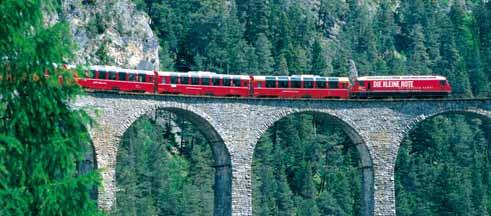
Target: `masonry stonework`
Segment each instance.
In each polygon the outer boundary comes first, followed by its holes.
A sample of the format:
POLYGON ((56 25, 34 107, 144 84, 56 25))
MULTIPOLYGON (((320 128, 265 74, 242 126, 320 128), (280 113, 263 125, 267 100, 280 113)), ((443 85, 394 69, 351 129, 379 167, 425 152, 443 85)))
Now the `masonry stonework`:
POLYGON ((102 171, 103 187, 99 189, 98 203, 101 208, 109 211, 115 204, 115 194, 117 190, 115 179, 116 156, 120 139, 128 128, 141 116, 151 114, 158 110, 169 111, 194 123, 203 133, 210 143, 215 161, 215 215, 252 215, 252 200, 251 167, 256 143, 266 130, 283 117, 300 112, 310 112, 321 115, 328 115, 333 122, 341 126, 351 139, 360 153, 363 169, 363 201, 362 206, 364 215, 395 215, 395 200, 394 171, 399 145, 410 130, 421 121, 436 115, 448 113, 466 113, 479 116, 491 121, 491 99, 471 100, 344 100, 296 100, 274 99, 251 99, 148 95, 91 93, 73 102, 74 107, 86 109, 96 122, 89 130, 95 150, 98 167, 102 171))

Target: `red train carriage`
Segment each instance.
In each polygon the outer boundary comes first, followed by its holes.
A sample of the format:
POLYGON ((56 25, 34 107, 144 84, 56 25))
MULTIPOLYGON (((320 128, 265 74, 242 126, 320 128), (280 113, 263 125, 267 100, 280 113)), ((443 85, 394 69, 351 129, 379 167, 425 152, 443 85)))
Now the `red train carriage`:
POLYGON ((324 77, 309 75, 300 75, 296 76, 253 76, 252 87, 254 97, 269 97, 292 98, 349 98, 349 82, 348 78, 340 77, 324 77))
POLYGON ((357 78, 351 89, 351 96, 357 98, 369 98, 392 97, 441 97, 446 96, 451 92, 451 88, 446 78, 441 76, 366 76, 357 78))
POLYGON ((158 72, 159 76, 157 87, 157 93, 170 93, 192 95, 226 96, 236 96, 245 97, 249 96, 250 77, 243 75, 226 75, 207 72, 190 72, 186 73, 170 72, 158 72))
POLYGON ((81 79, 78 79, 78 83, 83 87, 91 89, 102 90, 126 91, 129 92, 154 92, 154 80, 157 76, 155 71, 131 70, 114 67, 94 66, 90 66, 85 72, 85 77, 81 79))
POLYGON ((369 76, 356 78, 352 86, 347 77, 323 77, 310 75, 284 76, 261 76, 227 75, 208 72, 191 72, 185 73, 136 70, 123 69, 115 67, 91 66, 85 72, 85 77, 77 79, 79 84, 86 88, 101 90, 109 90, 135 92, 164 93, 195 95, 255 97, 306 98, 371 98, 394 97, 440 97, 448 95, 451 91, 451 87, 445 77, 439 76, 369 76))

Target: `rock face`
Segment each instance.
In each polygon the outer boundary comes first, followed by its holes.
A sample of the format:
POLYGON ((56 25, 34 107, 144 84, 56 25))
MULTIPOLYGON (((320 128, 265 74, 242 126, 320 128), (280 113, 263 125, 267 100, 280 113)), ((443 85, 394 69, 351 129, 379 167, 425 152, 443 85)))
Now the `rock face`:
MULTIPOLYGON (((155 69, 159 69, 159 61, 158 52, 159 46, 158 39, 150 27, 150 18, 146 13, 137 10, 134 4, 129 0, 63 0, 63 11, 53 19, 58 21, 57 17, 66 20, 70 25, 74 41, 77 46, 75 54, 76 58, 70 63, 77 64, 104 65, 112 65, 126 68, 145 69, 151 70, 155 69)), ((53 18, 49 18, 48 22, 52 22, 53 18)))

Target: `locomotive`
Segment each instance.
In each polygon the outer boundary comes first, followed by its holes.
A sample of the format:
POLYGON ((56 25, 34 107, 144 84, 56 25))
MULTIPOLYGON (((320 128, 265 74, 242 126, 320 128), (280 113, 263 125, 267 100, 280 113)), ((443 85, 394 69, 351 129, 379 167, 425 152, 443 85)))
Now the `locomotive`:
POLYGON ((233 75, 199 71, 195 72, 168 72, 124 69, 115 67, 99 66, 90 66, 84 70, 85 76, 76 80, 82 87, 93 90, 100 90, 162 94, 204 95, 211 96, 238 97, 296 98, 337 99, 364 98, 392 98, 401 97, 405 98, 418 97, 444 97, 451 93, 451 87, 446 78, 442 76, 379 76, 327 77, 312 75, 272 76, 242 75, 233 75))

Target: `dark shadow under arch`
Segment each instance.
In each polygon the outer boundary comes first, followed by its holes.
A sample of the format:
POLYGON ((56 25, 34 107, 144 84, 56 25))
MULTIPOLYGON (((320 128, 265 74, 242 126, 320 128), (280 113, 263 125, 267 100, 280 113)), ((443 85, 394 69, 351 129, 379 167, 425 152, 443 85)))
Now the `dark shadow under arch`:
MULTIPOLYGON (((314 116, 319 115, 324 115, 336 125, 340 127, 352 141, 352 145, 356 148, 360 157, 360 161, 362 166, 362 186, 361 190, 362 202, 361 211, 363 216, 373 215, 374 207, 374 178, 373 165, 371 155, 366 143, 356 130, 347 123, 341 119, 329 113, 320 111, 312 111, 308 110, 306 111, 302 111, 292 112, 282 116, 274 121, 269 125, 268 129, 272 127, 274 123, 286 117, 294 115, 305 114, 310 114, 314 116)), ((261 134, 262 137, 267 129, 261 134)))
POLYGON ((144 116, 158 115, 158 111, 164 111, 175 114, 177 117, 182 118, 190 122, 199 130, 209 143, 213 155, 215 174, 213 191, 214 189, 214 203, 213 214, 217 216, 227 216, 231 215, 232 181, 232 175, 230 154, 222 138, 211 124, 200 115, 190 111, 179 108, 169 107, 158 107, 144 114, 136 119, 129 128, 136 122, 144 116))

